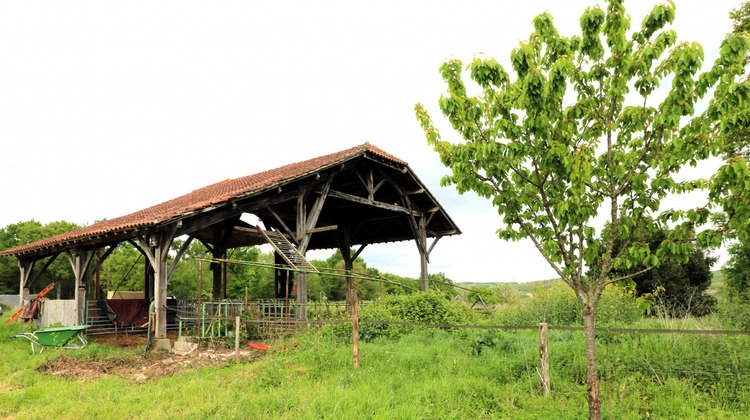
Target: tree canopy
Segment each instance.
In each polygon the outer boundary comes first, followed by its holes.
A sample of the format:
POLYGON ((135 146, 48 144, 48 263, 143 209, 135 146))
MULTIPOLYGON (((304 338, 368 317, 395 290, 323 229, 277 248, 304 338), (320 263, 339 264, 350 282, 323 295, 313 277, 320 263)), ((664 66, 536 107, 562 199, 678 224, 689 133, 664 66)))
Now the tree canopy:
MULTIPOLYGON (((623 267, 613 271, 614 276, 621 277, 630 273, 640 273, 631 278, 638 296, 655 293, 659 289, 658 298, 662 312, 675 316, 682 316, 686 315, 701 316, 708 314, 716 304, 716 299, 705 292, 711 284, 712 278, 711 268, 719 258, 709 255, 701 249, 694 248, 690 253, 686 262, 680 262, 672 260, 665 261, 650 270, 644 270, 644 266, 639 263, 627 269, 623 267)), ((649 234, 637 233, 637 241, 647 243, 652 254, 656 254, 660 246, 668 236, 668 231, 663 228, 649 234)), ((618 252, 623 240, 616 239, 614 249, 618 252)))
MULTIPOLYGON (((745 125, 738 125, 727 131, 726 136, 727 139, 724 146, 725 156, 729 157, 741 155, 746 159, 750 159, 750 129, 745 125)), ((750 2, 744 2, 736 9, 729 13, 733 23, 733 33, 740 34, 750 32, 750 2)), ((750 62, 750 55, 746 54, 744 62, 745 70, 750 62)))
POLYGON ((728 248, 730 258, 724 268, 725 280, 725 286, 728 292, 727 294, 731 299, 744 304, 750 304, 750 241, 746 241, 742 243, 735 243, 728 248))
MULTIPOLYGON (((20 246, 52 236, 80 228, 77 224, 64 221, 57 221, 44 224, 33 220, 8 225, 0 230, 0 249, 4 250, 20 246)), ((56 297, 59 290, 64 298, 72 297, 74 292, 72 280, 73 276, 69 262, 64 258, 58 258, 47 268, 46 273, 40 281, 47 283, 38 287, 40 291, 47 284, 54 282, 59 284, 64 283, 70 285, 67 289, 56 289, 47 296, 56 297)), ((20 273, 16 260, 12 258, 0 258, 0 294, 9 294, 18 293, 20 273)))
POLYGON ((510 54, 511 76, 499 61, 479 55, 465 68, 480 91, 472 97, 463 80, 464 64, 458 59, 447 60, 439 69, 449 91, 440 97, 439 108, 462 138, 458 144, 443 140, 425 108, 419 103, 414 110, 427 138, 451 173, 443 178, 442 185, 454 185, 460 194, 471 191, 492 201, 503 221, 497 232, 501 240, 531 240, 557 274, 574 291, 582 306, 587 357, 590 417, 600 418, 599 386, 596 370, 594 331, 597 305, 606 285, 636 276, 639 272, 616 276, 614 271, 642 264, 645 271, 665 260, 688 261, 693 241, 700 249, 719 245, 727 235, 746 235, 750 181, 745 159, 731 158, 710 180, 678 177, 680 170, 723 152, 724 133, 747 124, 750 84, 740 78, 750 41, 744 34, 729 34, 720 47, 718 59, 703 73, 704 49, 695 42, 679 42, 675 31, 667 28, 676 15, 674 2, 655 6, 635 31, 621 1, 611 0, 604 11, 597 6, 587 8, 580 19, 581 35, 563 36, 556 29, 551 15, 544 13, 533 19, 534 32, 510 54), (710 202, 693 209, 665 209, 667 196, 697 190, 707 190, 710 202), (676 226, 655 252, 635 232, 653 233, 669 222, 676 226), (702 230, 713 208, 726 212, 724 227, 702 230), (601 217, 608 218, 606 228, 596 229, 601 217), (618 251, 613 245, 617 237, 625 238, 618 251))

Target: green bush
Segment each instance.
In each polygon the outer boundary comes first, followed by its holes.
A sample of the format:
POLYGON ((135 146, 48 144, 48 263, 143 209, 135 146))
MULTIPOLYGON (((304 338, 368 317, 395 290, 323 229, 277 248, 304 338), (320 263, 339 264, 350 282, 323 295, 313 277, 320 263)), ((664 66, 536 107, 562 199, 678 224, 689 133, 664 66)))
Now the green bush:
MULTIPOLYGON (((360 313, 360 319, 364 320, 430 324, 445 325, 468 324, 477 322, 478 317, 471 309, 447 300, 442 294, 435 292, 429 292, 404 295, 388 295, 381 298, 364 308, 360 313)), ((415 331, 420 328, 415 326, 395 325, 361 322, 360 327, 360 339, 367 340, 382 336, 392 338, 397 338, 409 332, 415 331)), ((325 334, 348 339, 351 339, 351 323, 328 324, 324 329, 325 334)))

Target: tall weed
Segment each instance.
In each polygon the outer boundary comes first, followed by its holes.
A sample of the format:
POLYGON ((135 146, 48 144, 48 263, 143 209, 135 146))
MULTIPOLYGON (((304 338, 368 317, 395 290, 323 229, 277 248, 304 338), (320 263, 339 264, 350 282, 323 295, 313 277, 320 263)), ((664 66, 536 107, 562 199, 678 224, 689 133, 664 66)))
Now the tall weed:
MULTIPOLYGON (((582 326, 582 310, 581 305, 574 293, 565 283, 559 280, 553 280, 536 285, 531 291, 532 297, 517 306, 498 309, 494 315, 494 322, 501 325, 535 325, 542 322, 557 326, 582 326)), ((605 290, 599 303, 597 311, 597 324, 604 327, 609 326, 628 325, 640 319, 642 315, 635 304, 635 297, 632 290, 610 284, 605 290)))

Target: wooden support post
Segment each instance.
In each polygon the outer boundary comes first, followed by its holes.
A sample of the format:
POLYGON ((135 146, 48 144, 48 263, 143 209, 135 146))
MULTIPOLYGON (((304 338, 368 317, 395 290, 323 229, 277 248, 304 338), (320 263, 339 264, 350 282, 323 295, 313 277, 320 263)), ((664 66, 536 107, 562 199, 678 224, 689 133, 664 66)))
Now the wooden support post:
POLYGON ((300 272, 296 274, 296 299, 297 305, 295 313, 295 318, 298 320, 306 320, 307 300, 307 272, 300 272))
POLYGON ((144 260, 144 284, 143 288, 144 292, 144 298, 147 302, 152 296, 151 294, 150 279, 150 274, 151 266, 147 257, 144 260))
POLYGON ((166 299, 169 270, 167 265, 170 248, 173 241, 177 225, 175 224, 170 228, 152 235, 148 238, 138 237, 148 261, 153 269, 154 275, 154 290, 155 324, 154 338, 158 340, 166 339, 167 315, 166 299))
MULTIPOLYGON (((296 284, 297 288, 296 293, 296 301, 295 320, 306 320, 307 290, 307 276, 305 272, 300 272, 295 275, 296 284)), ((301 244, 307 235, 307 228, 307 214, 305 200, 308 193, 302 193, 297 199, 296 232, 297 243, 301 244)), ((298 250, 304 257, 306 250, 306 245, 298 247, 298 250)))
MULTIPOLYGON (((215 263, 211 263, 211 268, 213 276, 212 298, 215 300, 219 300, 222 299, 222 283, 223 263, 215 263)), ((218 252, 214 252, 213 257, 217 259, 223 258, 223 250, 218 250, 218 252)))
POLYGON ((203 278, 202 262, 199 261, 198 274, 198 305, 197 310, 201 315, 200 324, 200 328, 203 332, 203 318, 202 313, 203 315, 202 306, 202 276, 203 278))
POLYGON ((73 270, 75 284, 74 295, 75 306, 74 310, 75 316, 75 325, 84 325, 86 321, 85 317, 86 305, 86 288, 87 284, 86 277, 86 273, 94 254, 92 251, 86 251, 78 248, 72 251, 65 251, 73 270))
POLYGON ((240 330, 241 318, 238 316, 235 317, 236 322, 235 331, 235 356, 238 360, 240 356, 240 330))
POLYGON ((549 394, 550 388, 549 362, 548 341, 548 323, 539 323, 539 338, 540 342, 539 346, 540 352, 540 366, 539 370, 540 378, 540 393, 545 396, 549 394))
POLYGON ((416 240, 422 245, 418 247, 420 255, 420 265, 421 287, 422 292, 426 292, 428 290, 429 276, 428 271, 429 253, 426 246, 427 242, 426 224, 424 216, 419 221, 419 226, 418 230, 419 238, 416 240))
POLYGON ((167 264, 167 260, 172 238, 168 238, 164 232, 158 235, 159 243, 155 246, 154 285, 155 319, 155 338, 160 339, 166 338, 167 314, 166 315, 167 276, 168 271, 167 264))
POLYGON ((348 244, 341 247, 342 256, 345 265, 346 275, 345 279, 346 281, 346 295, 347 311, 351 313, 352 308, 354 303, 353 297, 355 292, 354 289, 353 280, 351 276, 351 271, 353 268, 353 261, 351 257, 351 253, 348 244))
POLYGON ((203 278, 202 262, 199 262, 198 273, 198 296, 197 301, 198 299, 198 306, 200 307, 202 303, 202 276, 203 278))
MULTIPOLYGON (((213 273, 213 279, 212 298, 215 300, 224 299, 223 276, 225 263, 214 263, 211 264, 211 269, 213 273)), ((224 230, 219 227, 214 229, 213 236, 213 242, 212 257, 216 259, 225 258, 226 252, 223 248, 224 230)))
POLYGON ((22 258, 18 258, 18 265, 20 273, 19 303, 19 308, 23 307, 27 303, 29 299, 29 279, 32 271, 35 264, 36 258, 28 259, 22 258))
POLYGON ((359 329, 358 306, 358 302, 356 290, 352 290, 353 305, 352 308, 352 317, 353 339, 353 365, 356 370, 359 366, 359 329))
POLYGON ((100 270, 101 266, 100 264, 101 258, 100 248, 95 251, 96 262, 95 281, 95 298, 97 301, 101 299, 100 270))
MULTIPOLYGON (((222 262, 222 300, 227 298, 227 266, 226 262, 222 262)), ((227 254, 225 249, 222 259, 226 259, 227 258, 227 254)))
POLYGON ((352 293, 354 289, 353 280, 351 276, 351 271, 353 268, 353 263, 366 246, 368 244, 362 244, 358 250, 352 255, 351 249, 352 235, 351 229, 349 225, 343 225, 339 227, 339 232, 337 235, 337 240, 342 257, 345 265, 346 275, 346 281, 345 290, 347 307, 346 308, 348 314, 351 314, 351 307, 353 306, 352 293))

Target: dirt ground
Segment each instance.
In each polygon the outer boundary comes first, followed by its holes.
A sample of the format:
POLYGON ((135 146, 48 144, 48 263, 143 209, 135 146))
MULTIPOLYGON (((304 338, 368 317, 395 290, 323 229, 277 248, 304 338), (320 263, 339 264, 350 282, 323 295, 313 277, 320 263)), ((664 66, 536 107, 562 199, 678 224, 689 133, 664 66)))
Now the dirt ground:
MULTIPOLYGON (((88 339, 99 344, 131 349, 139 347, 145 348, 147 341, 147 337, 146 333, 132 333, 128 334, 124 333, 120 333, 116 334, 109 334, 88 336, 88 339)), ((168 332, 167 335, 172 345, 177 339, 177 332, 168 332)))
MULTIPOLYGON (((202 346, 189 354, 182 356, 164 351, 149 351, 148 353, 124 354, 104 359, 81 359, 62 354, 57 359, 49 360, 39 366, 38 371, 55 376, 94 379, 104 376, 117 376, 135 383, 143 383, 150 380, 171 376, 178 373, 204 366, 219 366, 235 360, 235 351, 225 348, 206 348, 202 346)), ((113 334, 91 337, 90 340, 102 345, 108 345, 131 349, 145 348, 147 338, 145 334, 113 334)), ((261 356, 260 351, 242 350, 240 356, 243 360, 254 359, 261 356)), ((168 334, 173 345, 176 338, 176 334, 168 334)))

